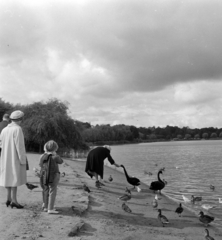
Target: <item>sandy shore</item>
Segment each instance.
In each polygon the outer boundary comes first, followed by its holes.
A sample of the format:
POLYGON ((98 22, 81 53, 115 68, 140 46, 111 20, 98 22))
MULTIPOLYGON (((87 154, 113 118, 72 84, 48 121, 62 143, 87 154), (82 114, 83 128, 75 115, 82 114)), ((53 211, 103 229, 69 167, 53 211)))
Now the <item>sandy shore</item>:
MULTIPOLYGON (((159 201, 159 207, 164 215, 166 215, 170 222, 167 226, 163 227, 157 218, 157 210, 153 208, 152 204, 155 194, 144 184, 140 185, 142 192, 132 191, 132 198, 127 204, 133 212, 127 213, 121 208, 122 202, 117 198, 125 192, 125 187, 131 187, 127 182, 124 174, 109 167, 105 167, 104 174, 104 180, 105 186, 100 189, 95 188, 94 181, 84 173, 85 162, 66 160, 60 167, 60 172, 65 172, 65 176, 61 177, 56 202, 56 207, 61 213, 57 215, 50 215, 42 211, 41 207, 42 203, 42 195, 39 180, 34 174, 33 167, 38 167, 39 154, 28 154, 30 169, 28 172, 28 182, 39 186, 39 187, 30 192, 25 185, 18 188, 18 199, 25 207, 23 210, 7 208, 5 204, 6 198, 6 190, 0 186, 0 240, 23 239, 28 239, 32 240, 39 239, 68 239, 72 238, 84 240, 143 240, 200 240, 204 239, 204 232, 205 226, 198 220, 198 216, 185 209, 180 218, 176 213, 177 203, 173 202, 163 195, 159 201), (83 224, 81 229, 74 238, 68 236, 75 225, 83 224), (85 192, 82 187, 84 182, 87 184, 92 192, 89 193, 85 192), (108 179, 110 173, 113 177, 113 182, 109 182, 108 179)), ((208 228, 211 236, 218 240, 222 238, 222 230, 212 223, 208 228)))

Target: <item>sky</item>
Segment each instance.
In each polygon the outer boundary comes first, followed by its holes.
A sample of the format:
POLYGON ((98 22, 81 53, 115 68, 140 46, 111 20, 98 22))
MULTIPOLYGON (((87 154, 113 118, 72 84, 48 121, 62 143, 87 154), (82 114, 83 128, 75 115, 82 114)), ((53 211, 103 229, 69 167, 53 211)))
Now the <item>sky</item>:
POLYGON ((74 119, 93 124, 107 124, 114 125, 118 124, 133 125, 137 127, 164 127, 168 125, 182 127, 187 126, 191 128, 222 127, 222 0, 216 0, 81 0, 0 0, 0 99, 12 103, 31 104, 38 101, 46 101, 55 98, 69 103, 69 115, 74 119))

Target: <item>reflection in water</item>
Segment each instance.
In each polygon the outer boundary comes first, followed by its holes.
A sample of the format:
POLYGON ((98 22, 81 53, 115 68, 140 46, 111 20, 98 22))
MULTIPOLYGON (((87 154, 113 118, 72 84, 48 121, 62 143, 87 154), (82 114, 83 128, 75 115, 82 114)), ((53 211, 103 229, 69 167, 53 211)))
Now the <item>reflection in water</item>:
POLYGON ((165 167, 165 171, 162 176, 168 183, 162 192, 177 201, 183 201, 182 196, 183 195, 191 199, 191 195, 200 196, 204 199, 201 203, 191 204, 189 207, 196 211, 202 210, 206 211, 218 218, 222 218, 222 205, 219 201, 219 198, 222 198, 222 176, 221 172, 222 164, 222 140, 210 141, 180 141, 151 143, 133 144, 116 146, 112 146, 112 157, 119 163, 125 165, 129 174, 135 176, 148 185, 153 181, 157 180, 157 173, 160 168, 165 167), (206 210, 200 206, 206 204, 216 206, 216 208, 206 210), (215 190, 210 189, 210 185, 215 186, 215 190), (153 174, 146 174, 145 172, 153 174))

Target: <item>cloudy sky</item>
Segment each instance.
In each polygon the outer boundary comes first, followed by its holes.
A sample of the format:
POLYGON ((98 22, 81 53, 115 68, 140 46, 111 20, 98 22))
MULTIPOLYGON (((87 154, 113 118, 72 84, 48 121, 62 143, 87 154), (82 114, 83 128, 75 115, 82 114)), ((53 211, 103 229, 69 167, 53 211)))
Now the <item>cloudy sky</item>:
POLYGON ((36 101, 45 101, 53 97, 69 102, 70 116, 80 121, 89 122, 93 125, 100 124, 122 124, 147 127, 154 126, 164 127, 168 125, 181 127, 188 126, 192 128, 213 127, 222 127, 222 0, 216 0, 70 0, 0 0, 0 99, 12 103, 30 104, 36 101))

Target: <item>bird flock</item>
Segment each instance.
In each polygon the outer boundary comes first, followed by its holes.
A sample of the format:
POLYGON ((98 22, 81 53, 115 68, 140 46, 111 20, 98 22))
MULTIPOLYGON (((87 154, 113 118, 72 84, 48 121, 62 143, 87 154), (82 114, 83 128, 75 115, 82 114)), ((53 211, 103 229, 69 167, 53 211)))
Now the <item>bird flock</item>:
MULTIPOLYGON (((161 190, 163 190, 167 184, 166 180, 160 178, 160 174, 161 176, 165 170, 165 168, 159 168, 157 175, 157 180, 150 183, 149 189, 152 190, 155 195, 152 201, 152 208, 158 211, 157 219, 163 227, 171 223, 170 222, 167 217, 162 213, 163 209, 158 208, 160 199, 162 199, 161 194, 162 196, 161 190)), ((141 185, 141 181, 137 178, 129 175, 126 169, 123 165, 119 165, 122 167, 127 181, 133 188, 131 189, 126 186, 125 191, 122 195, 118 197, 118 201, 119 200, 123 202, 121 206, 124 211, 128 213, 132 213, 132 211, 126 203, 132 199, 132 190, 137 190, 137 192, 141 192, 143 190, 139 186, 141 185)), ((215 218, 206 214, 201 210, 198 215, 200 222, 204 224, 205 227, 208 227, 210 223, 214 221, 215 218)), ((195 196, 193 195, 189 198, 182 194, 182 199, 185 204, 191 204, 202 203, 203 199, 201 196, 195 196)), ((180 218, 184 210, 183 205, 180 201, 178 206, 175 210, 175 212, 180 218)), ((202 204, 201 207, 207 211, 211 209, 216 208, 216 206, 208 204, 202 204)), ((205 239, 210 240, 215 240, 210 235, 208 228, 204 229, 205 233, 205 239)), ((39 187, 29 183, 26 183, 27 188, 32 191, 34 189, 39 187)), ((84 182, 82 187, 85 192, 90 193, 91 191, 87 185, 84 182)), ((40 177, 40 170, 34 167, 35 176, 40 177)), ((151 176, 154 174, 145 170, 144 170, 144 174, 151 176)), ((114 181, 113 177, 111 174, 108 179, 110 183, 114 181)), ((210 189, 214 191, 216 186, 210 184, 210 189)), ((61 173, 61 177, 65 177, 65 172, 61 173)), ((219 198, 219 203, 222 203, 222 198, 219 198)), ((72 206, 72 210, 74 211, 74 206, 72 206)), ((104 186, 106 184, 101 184, 104 186)), ((176 167, 177 169, 180 167, 176 167)))

